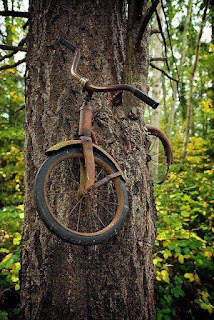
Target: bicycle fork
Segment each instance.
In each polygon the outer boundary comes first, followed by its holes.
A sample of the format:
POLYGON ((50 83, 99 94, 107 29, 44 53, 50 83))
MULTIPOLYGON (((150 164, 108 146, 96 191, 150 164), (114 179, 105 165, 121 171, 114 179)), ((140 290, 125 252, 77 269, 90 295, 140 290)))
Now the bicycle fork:
POLYGON ((78 195, 80 196, 87 192, 88 189, 94 185, 95 179, 95 163, 93 151, 92 140, 92 109, 89 105, 89 102, 91 98, 91 94, 89 93, 84 104, 80 109, 79 133, 79 136, 82 142, 83 152, 84 158, 85 159, 80 161, 80 186, 78 191, 78 195))
POLYGON ((93 149, 93 144, 97 145, 96 139, 94 134, 92 130, 92 108, 88 105, 91 98, 91 94, 89 92, 85 103, 80 109, 79 135, 82 142, 83 152, 84 158, 80 162, 80 186, 78 192, 78 197, 80 197, 86 193, 89 189, 93 190, 99 187, 114 178, 121 176, 121 171, 118 167, 118 171, 114 173, 108 175, 104 178, 100 180, 95 183, 95 163, 93 149))

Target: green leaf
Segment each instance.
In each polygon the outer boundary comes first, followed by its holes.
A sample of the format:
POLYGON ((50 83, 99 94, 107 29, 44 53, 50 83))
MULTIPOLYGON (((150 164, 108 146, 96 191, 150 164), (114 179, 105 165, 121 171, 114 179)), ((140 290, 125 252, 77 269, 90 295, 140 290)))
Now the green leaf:
POLYGON ((181 215, 184 217, 189 217, 190 216, 190 212, 185 211, 181 211, 181 215))
POLYGON ((184 256, 180 254, 178 257, 178 261, 182 264, 184 263, 184 256))

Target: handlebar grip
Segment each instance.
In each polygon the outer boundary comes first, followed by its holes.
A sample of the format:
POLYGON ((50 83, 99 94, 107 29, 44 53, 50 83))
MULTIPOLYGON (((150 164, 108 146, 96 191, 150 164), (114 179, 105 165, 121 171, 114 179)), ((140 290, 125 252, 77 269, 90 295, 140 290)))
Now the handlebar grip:
POLYGON ((59 38, 58 41, 58 43, 62 44, 64 46, 70 50, 74 52, 75 52, 76 48, 76 47, 69 42, 63 38, 59 38))
POLYGON ((142 92, 141 90, 137 89, 136 89, 134 93, 135 96, 144 102, 148 105, 152 107, 154 109, 156 109, 158 107, 159 103, 155 101, 151 98, 142 92))

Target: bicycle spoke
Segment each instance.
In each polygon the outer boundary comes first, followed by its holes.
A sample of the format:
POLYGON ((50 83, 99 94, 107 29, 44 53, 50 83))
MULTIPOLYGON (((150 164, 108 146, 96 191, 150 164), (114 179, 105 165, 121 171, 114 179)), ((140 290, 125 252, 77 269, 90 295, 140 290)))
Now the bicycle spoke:
POLYGON ((112 188, 112 191, 100 189, 101 188, 97 189, 97 191, 98 189, 100 194, 100 192, 110 194, 112 193, 112 195, 115 195, 115 192, 112 188))
MULTIPOLYGON (((71 162, 70 164, 69 159, 67 159, 68 165, 68 169, 70 173, 70 177, 71 181, 75 182, 78 186, 79 188, 80 183, 78 182, 77 181, 72 171, 71 170, 71 162)), ((80 162, 80 159, 79 160, 80 162)))
POLYGON ((119 206, 119 204, 114 202, 108 201, 101 199, 97 200, 100 202, 104 202, 118 206, 119 206))
POLYGON ((152 162, 152 166, 156 166, 155 167, 159 169, 157 170, 167 170, 164 168, 167 168, 167 165, 160 164, 159 162, 155 162, 154 160, 149 161, 152 162))
POLYGON ((152 143, 150 147, 149 146, 149 150, 152 150, 154 146, 156 141, 157 141, 157 137, 153 138, 153 141, 150 143, 152 143))
POLYGON ((90 204, 89 205, 93 211, 93 214, 94 212, 96 216, 101 223, 104 228, 105 226, 102 220, 98 215, 93 209, 90 204))
MULTIPOLYGON (((69 194, 74 197, 77 197, 72 193, 70 192, 73 192, 73 190, 68 190, 70 191, 63 191, 63 194, 71 193, 69 194)), ((50 193, 46 193, 46 195, 58 195, 57 192, 57 191, 50 193)), ((61 196, 62 196, 62 195, 61 194, 61 196)))
POLYGON ((93 222, 91 210, 90 211, 90 215, 89 213, 90 219, 91 229, 93 233, 93 222))
POLYGON ((74 182, 79 186, 81 184, 76 181, 74 175, 73 177, 73 172, 71 170, 69 162, 69 159, 67 159, 68 165, 68 169, 70 173, 70 180, 74 182), (72 175, 73 178, 71 178, 72 175))
POLYGON ((77 225, 77 232, 79 228, 80 215, 81 211, 81 203, 80 203, 78 216, 77 225))
POLYGON ((158 162, 154 160, 149 161, 152 162, 152 166, 154 166, 158 168, 158 162))
POLYGON ((102 205, 102 203, 99 204, 111 215, 113 214, 106 208, 106 207, 102 205))
POLYGON ((151 156, 159 155, 160 153, 161 152, 157 152, 155 153, 150 153, 150 157, 151 156))
POLYGON ((95 181, 97 181, 101 173, 104 172, 103 167, 97 175, 96 174, 95 181))
POLYGON ((85 194, 76 204, 73 208, 69 213, 69 215, 74 211, 78 204, 82 201, 85 196, 85 194))

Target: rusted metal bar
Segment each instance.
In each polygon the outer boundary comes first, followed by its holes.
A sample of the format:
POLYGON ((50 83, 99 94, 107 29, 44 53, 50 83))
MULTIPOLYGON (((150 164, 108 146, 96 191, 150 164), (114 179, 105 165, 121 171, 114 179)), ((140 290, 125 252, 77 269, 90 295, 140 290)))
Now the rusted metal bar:
POLYGON ((108 182, 114 178, 115 178, 121 175, 122 174, 118 171, 119 172, 116 172, 107 176, 104 178, 100 180, 92 185, 91 190, 95 189, 99 187, 108 182))
POLYGON ((85 191, 86 191, 94 184, 95 178, 95 162, 94 158, 92 141, 91 137, 85 136, 80 137, 80 138, 82 141, 83 151, 85 162, 86 181, 85 184, 85 191))
POLYGON ((79 136, 91 136, 92 126, 92 109, 88 104, 88 102, 86 102, 80 109, 80 113, 79 130, 79 136))

